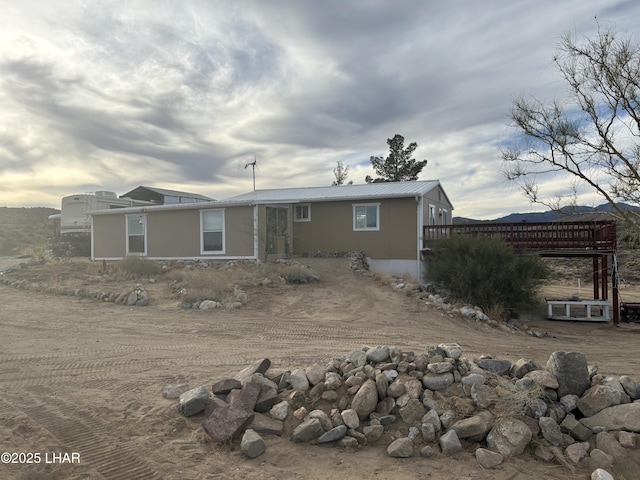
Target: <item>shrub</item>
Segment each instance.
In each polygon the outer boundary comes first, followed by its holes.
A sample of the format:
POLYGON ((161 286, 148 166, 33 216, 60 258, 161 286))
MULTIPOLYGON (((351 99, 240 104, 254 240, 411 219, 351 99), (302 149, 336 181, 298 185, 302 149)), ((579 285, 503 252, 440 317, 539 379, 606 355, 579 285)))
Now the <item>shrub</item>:
POLYGON ((429 259, 427 269, 427 278, 438 285, 447 289, 459 300, 479 306, 486 312, 499 310, 503 311, 516 310, 532 305, 537 299, 537 293, 539 288, 549 276, 548 268, 536 254, 518 254, 505 242, 499 239, 484 236, 474 237, 466 235, 455 235, 450 238, 433 242, 432 246, 432 254, 429 259))
POLYGON ((246 281, 244 278, 245 274, 242 270, 230 270, 206 269, 204 270, 192 270, 183 272, 182 277, 187 294, 185 295, 184 300, 190 302, 197 302, 205 300, 213 300, 221 302, 227 298, 232 297, 237 286, 244 286, 246 281))
POLYGON ((281 275, 288 283, 299 284, 315 282, 319 281, 319 277, 318 274, 309 268, 301 265, 293 265, 285 268, 281 275))
POLYGON ((135 279, 157 275, 161 272, 161 266, 155 262, 139 256, 131 255, 126 257, 118 263, 118 269, 125 277, 135 279))

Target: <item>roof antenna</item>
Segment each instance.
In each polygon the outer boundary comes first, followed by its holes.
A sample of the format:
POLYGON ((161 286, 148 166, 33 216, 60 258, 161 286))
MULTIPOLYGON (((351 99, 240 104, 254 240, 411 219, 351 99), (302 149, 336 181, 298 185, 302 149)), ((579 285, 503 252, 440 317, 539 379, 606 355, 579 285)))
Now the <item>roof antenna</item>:
POLYGON ((244 168, 246 169, 248 166, 252 166, 253 176, 253 191, 255 191, 255 169, 257 165, 257 160, 255 154, 254 155, 254 161, 249 163, 245 164, 244 168))

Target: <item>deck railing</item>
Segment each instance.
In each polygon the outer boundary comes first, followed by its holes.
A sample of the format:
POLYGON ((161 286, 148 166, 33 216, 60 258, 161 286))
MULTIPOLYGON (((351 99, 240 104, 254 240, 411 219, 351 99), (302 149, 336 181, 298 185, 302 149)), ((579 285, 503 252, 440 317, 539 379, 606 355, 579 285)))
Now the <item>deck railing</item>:
POLYGON ((616 225, 614 221, 572 221, 570 222, 531 222, 509 223, 478 223, 429 226, 424 226, 423 233, 423 247, 427 249, 429 241, 448 238, 454 234, 463 234, 477 236, 483 235, 500 238, 513 246, 515 250, 537 251, 565 249, 578 250, 616 250, 616 225))

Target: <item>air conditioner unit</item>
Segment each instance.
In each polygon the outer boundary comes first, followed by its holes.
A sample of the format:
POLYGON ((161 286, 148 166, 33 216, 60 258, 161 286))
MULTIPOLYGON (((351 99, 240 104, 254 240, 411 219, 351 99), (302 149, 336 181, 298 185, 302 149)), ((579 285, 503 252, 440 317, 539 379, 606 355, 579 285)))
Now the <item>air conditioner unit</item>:
POLYGON ((117 194, 115 192, 109 191, 96 191, 95 194, 96 196, 112 198, 117 198, 117 194))

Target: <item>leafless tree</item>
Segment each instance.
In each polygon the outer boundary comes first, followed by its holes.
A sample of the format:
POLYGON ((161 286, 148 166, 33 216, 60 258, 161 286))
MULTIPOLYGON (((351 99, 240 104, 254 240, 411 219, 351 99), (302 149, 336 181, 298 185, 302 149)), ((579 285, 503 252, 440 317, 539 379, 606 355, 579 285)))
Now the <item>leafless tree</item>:
POLYGON ((595 37, 578 40, 571 34, 564 34, 553 60, 568 89, 568 95, 563 99, 545 103, 535 98, 516 97, 513 102, 510 118, 520 134, 516 144, 502 152, 504 174, 509 179, 518 183, 527 197, 533 202, 557 209, 566 204, 567 196, 545 197, 540 193, 540 177, 550 173, 563 173, 573 181, 569 200, 575 201, 577 191, 584 186, 595 191, 610 203, 616 216, 640 230, 640 214, 623 206, 619 202, 640 206, 640 45, 629 38, 619 38, 615 30, 600 30, 595 37))
POLYGON ((344 165, 342 161, 337 161, 337 164, 333 171, 335 178, 334 182, 331 184, 334 186, 343 185, 346 180, 348 176, 349 171, 349 167, 344 165))

